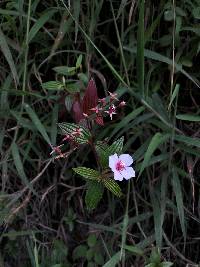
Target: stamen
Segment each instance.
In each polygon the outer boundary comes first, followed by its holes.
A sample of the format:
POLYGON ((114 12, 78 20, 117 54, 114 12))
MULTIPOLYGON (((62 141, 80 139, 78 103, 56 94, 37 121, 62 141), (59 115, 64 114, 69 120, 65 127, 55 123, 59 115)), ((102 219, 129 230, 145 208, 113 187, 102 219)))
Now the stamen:
POLYGON ((120 159, 116 164, 116 169, 117 171, 121 171, 125 169, 125 166, 124 161, 123 163, 120 159))

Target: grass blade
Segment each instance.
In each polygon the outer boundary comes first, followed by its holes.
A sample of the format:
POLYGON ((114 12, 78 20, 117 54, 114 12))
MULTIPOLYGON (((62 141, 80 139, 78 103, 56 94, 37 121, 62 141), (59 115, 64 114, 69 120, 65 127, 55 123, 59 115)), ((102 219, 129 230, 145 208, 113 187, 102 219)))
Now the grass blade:
POLYGON ((19 80, 17 72, 13 58, 11 52, 9 48, 5 37, 3 32, 2 31, 0 27, 0 47, 10 67, 16 86, 17 85, 19 80))
POLYGON ((153 209, 154 218, 154 222, 155 236, 157 245, 160 249, 162 246, 162 220, 161 211, 159 203, 159 199, 158 201, 156 194, 152 191, 151 193, 150 191, 152 205, 153 209))
MULTIPOLYGON (((173 66, 173 60, 156 52, 146 49, 144 49, 144 57, 157 61, 165 63, 171 66, 173 66)), ((184 70, 180 64, 176 63, 174 63, 174 66, 176 70, 180 72, 184 75, 190 80, 198 87, 200 88, 200 82, 196 79, 193 78, 189 73, 184 70)), ((131 53, 137 54, 137 48, 135 47, 127 47, 125 46, 124 48, 125 50, 130 52, 131 53)))
POLYGON ((140 1, 139 10, 139 20, 137 34, 137 76, 139 92, 140 90, 142 95, 144 98, 144 0, 142 0, 140 1))
POLYGON ((51 143, 54 145, 56 145, 56 142, 58 130, 57 131, 58 116, 59 106, 56 104, 53 109, 52 113, 52 117, 51 132, 51 143))
POLYGON ((181 188, 181 184, 177 173, 174 167, 172 170, 172 183, 173 189, 176 199, 177 206, 179 218, 183 235, 184 237, 184 241, 186 241, 186 237, 185 220, 184 212, 183 197, 181 188))
POLYGON ((200 138, 195 138, 182 135, 176 135, 174 136, 174 140, 175 140, 188 145, 190 146, 194 146, 200 148, 200 138))
POLYGON ((176 118, 180 120, 188 121, 193 122, 200 122, 200 116, 196 115, 184 114, 180 114, 176 115, 176 118))
MULTIPOLYGON (((76 21, 77 22, 79 21, 80 12, 81 8, 81 1, 77 0, 74 0, 73 3, 74 16, 76 21)), ((75 24, 75 44, 77 41, 78 31, 79 27, 78 29, 78 23, 76 23, 75 24)))
POLYGON ((136 109, 135 109, 125 117, 121 121, 117 123, 114 129, 110 135, 110 139, 111 138, 122 129, 124 129, 125 132, 126 130, 126 126, 130 124, 131 121, 135 119, 138 115, 144 111, 145 109, 144 107, 140 107, 136 109))
POLYGON ((28 35, 28 42, 30 43, 36 35, 41 28, 43 27, 46 22, 50 20, 50 19, 56 11, 57 10, 50 10, 52 11, 48 11, 42 15, 39 19, 37 19, 35 23, 30 30, 29 34, 28 35))
POLYGON ((151 140, 147 150, 145 154, 144 159, 142 165, 140 169, 139 176, 140 176, 142 172, 143 172, 145 168, 148 164, 150 160, 152 155, 157 148, 158 148, 160 144, 164 143, 168 138, 169 140, 170 135, 166 134, 167 135, 163 135, 160 133, 156 133, 151 140))
POLYGON ((115 267, 120 261, 120 254, 121 252, 120 251, 118 252, 112 256, 110 260, 106 263, 102 266, 104 267, 115 267))
POLYGON ((176 95, 177 97, 179 92, 180 86, 180 84, 176 84, 175 88, 172 94, 168 108, 169 111, 173 102, 176 97, 176 95))
POLYGON ((45 140, 50 146, 51 142, 44 126, 41 122, 34 110, 29 106, 31 105, 25 104, 25 109, 35 126, 37 130, 38 130, 45 140))
POLYGON ((24 185, 26 185, 36 196, 37 194, 35 190, 34 190, 32 186, 29 182, 25 173, 24 169, 20 156, 18 147, 16 143, 13 143, 11 147, 12 155, 14 160, 15 166, 19 175, 19 176, 21 179, 24 185))

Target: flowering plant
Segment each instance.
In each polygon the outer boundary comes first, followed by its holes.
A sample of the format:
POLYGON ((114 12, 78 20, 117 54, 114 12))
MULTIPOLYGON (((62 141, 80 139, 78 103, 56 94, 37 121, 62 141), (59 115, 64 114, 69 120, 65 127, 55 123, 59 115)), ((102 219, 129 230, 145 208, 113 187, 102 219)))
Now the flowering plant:
POLYGON ((87 190, 85 200, 86 204, 89 209, 95 208, 102 197, 105 188, 106 188, 118 197, 122 196, 121 188, 115 180, 120 181, 124 178, 127 180, 135 176, 134 170, 130 166, 133 162, 132 157, 128 154, 122 154, 123 148, 124 136, 114 142, 110 145, 105 141, 100 141, 95 139, 95 124, 103 127, 106 115, 108 114, 111 120, 117 114, 117 110, 121 108, 125 105, 124 101, 120 102, 117 97, 117 94, 109 92, 109 96, 105 98, 99 99, 98 97, 96 85, 94 80, 90 79, 82 99, 80 93, 74 95, 71 109, 75 123, 62 122, 58 125, 61 130, 63 144, 53 148, 51 154, 56 153, 56 158, 66 157, 74 151, 83 146, 89 146, 93 152, 96 160, 97 168, 93 169, 79 166, 73 169, 74 172, 84 178, 87 182, 87 190), (63 154, 62 147, 67 144, 69 146, 69 150, 63 154))

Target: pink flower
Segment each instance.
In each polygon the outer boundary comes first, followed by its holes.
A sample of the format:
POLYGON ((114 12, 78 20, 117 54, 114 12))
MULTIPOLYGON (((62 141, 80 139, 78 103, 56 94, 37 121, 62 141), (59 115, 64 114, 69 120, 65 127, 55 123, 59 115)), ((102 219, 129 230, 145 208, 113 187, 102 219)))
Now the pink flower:
POLYGON ((88 114, 84 113, 83 112, 83 116, 86 118, 88 118, 88 114))
POLYGON ((118 157, 119 156, 115 153, 114 155, 109 156, 109 166, 114 173, 114 179, 120 181, 122 181, 124 177, 127 181, 128 180, 133 177, 135 177, 135 172, 133 168, 129 166, 133 163, 133 158, 128 154, 123 154, 118 157))
POLYGON ((99 108, 97 105, 96 107, 89 109, 95 112, 97 115, 99 112, 100 110, 101 112, 102 108, 99 108))
POLYGON ((104 111, 107 113, 108 113, 112 121, 112 119, 113 114, 116 114, 116 108, 114 104, 113 104, 109 107, 108 111, 104 111))
POLYGON ((127 104, 126 103, 125 101, 121 101, 119 104, 119 107, 123 107, 127 104))
POLYGON ((70 135, 65 135, 66 136, 62 139, 63 143, 65 141, 70 141, 72 139, 70 135))
POLYGON ((110 96, 110 100, 118 100, 116 101, 120 100, 117 98, 117 93, 113 93, 109 92, 110 96))
POLYGON ((62 152, 60 148, 64 145, 62 144, 63 145, 55 146, 51 146, 52 150, 50 154, 51 155, 55 153, 60 154, 62 154, 62 152))
POLYGON ((105 106, 106 104, 106 99, 104 98, 100 99, 97 101, 103 105, 101 106, 105 106))

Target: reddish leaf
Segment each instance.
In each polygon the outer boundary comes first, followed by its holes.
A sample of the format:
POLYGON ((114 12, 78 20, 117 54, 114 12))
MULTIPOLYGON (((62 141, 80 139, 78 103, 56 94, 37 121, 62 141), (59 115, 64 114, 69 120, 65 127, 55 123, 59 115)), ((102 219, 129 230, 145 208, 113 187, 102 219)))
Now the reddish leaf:
POLYGON ((98 103, 98 99, 97 90, 95 82, 93 78, 91 78, 88 84, 85 94, 83 98, 82 105, 83 113, 90 114, 93 112, 89 109, 96 107, 98 103))
POLYGON ((99 125, 103 126, 104 125, 103 116, 100 115, 96 117, 95 122, 99 125))
POLYGON ((75 101, 72 106, 72 109, 75 122, 78 123, 83 119, 84 119, 83 113, 81 107, 80 103, 79 101, 75 101))

